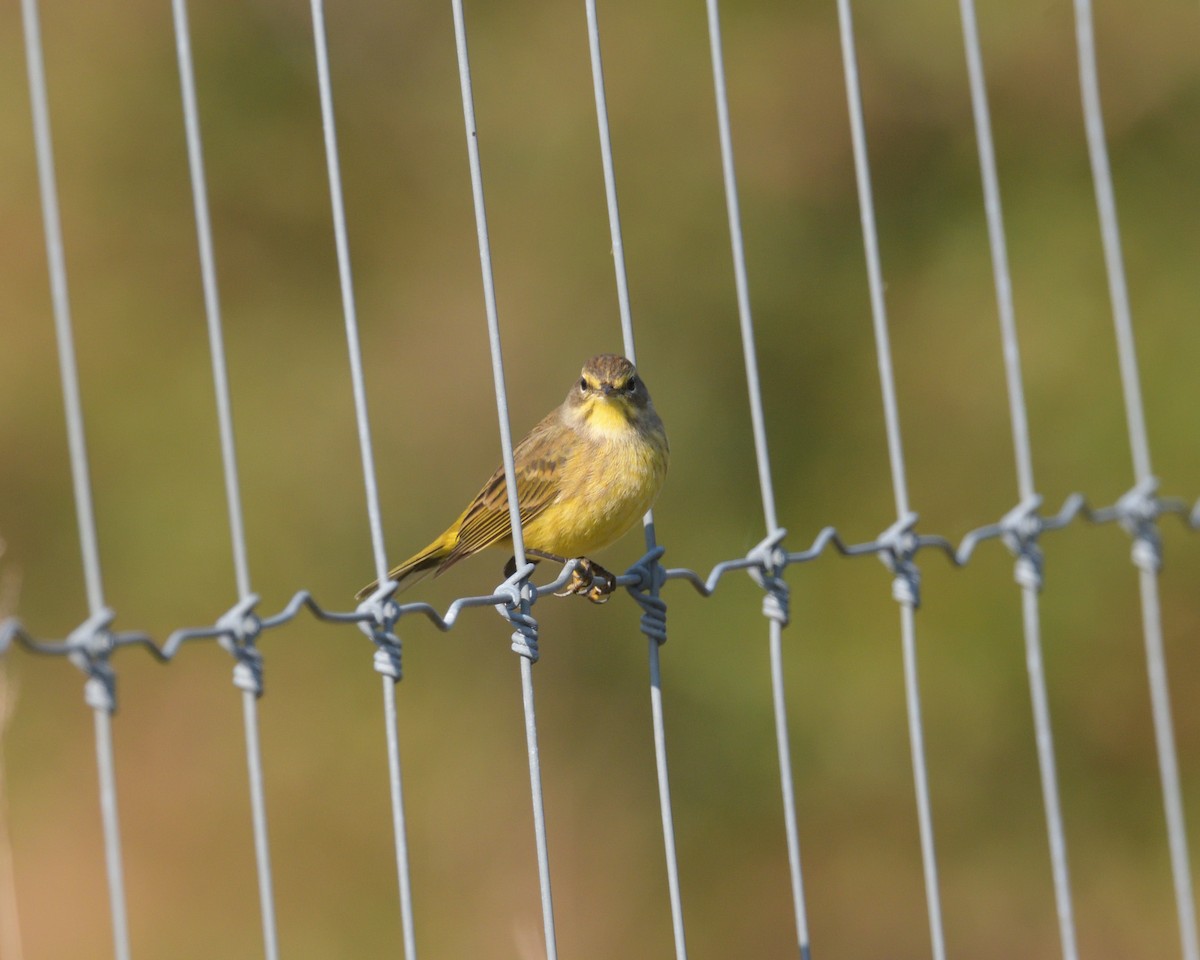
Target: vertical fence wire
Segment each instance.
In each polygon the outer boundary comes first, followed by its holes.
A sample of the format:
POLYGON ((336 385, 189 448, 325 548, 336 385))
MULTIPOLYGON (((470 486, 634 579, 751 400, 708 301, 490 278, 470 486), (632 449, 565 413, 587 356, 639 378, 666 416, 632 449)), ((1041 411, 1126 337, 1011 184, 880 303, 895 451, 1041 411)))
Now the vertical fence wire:
MULTIPOLYGON (((1076 0, 1074 5, 1081 91, 1087 144, 1100 225, 1133 465, 1137 485, 1147 491, 1154 484, 1115 198, 1101 106, 1091 0, 1076 0)), ((1139 584, 1143 614, 1143 629, 1154 726, 1182 950, 1185 960, 1200 960, 1200 952, 1192 877, 1167 678, 1157 576, 1160 563, 1156 534, 1153 540, 1135 543, 1134 559, 1139 568, 1139 584)))
POLYGON ((799 835, 795 810, 796 804, 787 716, 782 647, 782 621, 772 617, 769 621, 769 649, 773 706, 776 729, 776 741, 780 770, 785 829, 798 949, 801 960, 809 960, 811 949, 801 866, 799 835))
POLYGON ((188 157, 199 250, 202 283, 218 416, 219 433, 236 580, 240 599, 244 600, 252 593, 248 565, 225 352, 198 112, 186 0, 171 0, 182 94, 188 157))
POLYGON ((1194 895, 1181 790, 1171 714, 1157 576, 1157 571, 1142 569, 1139 573, 1144 635, 1155 733, 1177 907, 1182 956, 1187 960, 1198 960, 1199 954, 1194 895))
MULTIPOLYGON (((660 801, 660 810, 668 875, 669 892, 672 914, 672 926, 677 960, 686 960, 686 942, 682 911, 682 904, 666 752, 665 731, 660 654, 658 641, 653 638, 648 638, 648 650, 652 716, 656 761, 656 772, 660 801)), ((647 539, 654 535, 648 532, 647 539)))
MULTIPOLYGON (((1001 333, 1019 497, 1024 504, 1032 504, 1036 495, 1030 439, 999 184, 980 41, 974 0, 959 0, 970 89, 1001 333)), ((1019 542, 1018 577, 1022 593, 1022 617, 1037 750, 1061 948, 1064 960, 1077 960, 1078 955, 1063 824, 1041 641, 1039 592, 1041 588, 1038 547, 1032 540, 1019 542)))
POLYGON ((396 695, 396 681, 390 676, 382 676, 382 681, 390 792, 392 804, 393 833, 397 866, 405 960, 416 960, 415 926, 412 903, 412 887, 408 864, 408 855, 406 821, 403 801, 402 774, 399 749, 396 695))
POLYGON ((106 872, 110 895, 113 920, 114 954, 117 960, 128 960, 130 953, 123 871, 115 781, 115 772, 111 728, 111 714, 107 709, 98 708, 93 710, 96 752, 98 764, 101 814, 105 839, 106 872))
POLYGON ((1152 471, 1133 332, 1130 306, 1115 199, 1101 107, 1091 0, 1075 0, 1074 8, 1085 131, 1101 230, 1101 236, 1118 350, 1118 357, 1134 471, 1137 480, 1142 483, 1152 476, 1152 471))
POLYGON ((934 960, 945 960, 945 949, 940 897, 925 754, 916 647, 915 608, 911 602, 901 602, 901 624, 906 701, 923 863, 932 947, 934 960))
MULTIPOLYGON (((37 0, 22 0, 22 16, 36 157, 55 328, 67 430, 69 454, 87 600, 91 621, 103 618, 105 606, 72 323, 54 161, 40 23, 37 0)), ((112 703, 93 706, 101 814, 115 960, 129 960, 130 951, 111 727, 112 703)))
POLYGON ((636 362, 630 301, 617 193, 600 42, 596 0, 585 0, 589 45, 589 51, 599 135, 613 258, 616 277, 619 310, 626 354, 632 362, 636 362))
POLYGON ((550 874, 545 812, 540 764, 540 756, 532 675, 532 658, 525 656, 519 656, 522 685, 522 702, 524 714, 536 848, 539 870, 539 887, 543 916, 543 929, 547 960, 557 960, 557 947, 550 874))
POLYGON ((778 531, 775 499, 770 468, 769 453, 756 352, 735 168, 725 71, 718 0, 707 0, 707 13, 724 187, 730 236, 736 298, 748 386, 748 394, 762 506, 768 535, 778 531))
MULTIPOLYGON (((354 293, 337 141, 323 1, 312 0, 311 7, 322 123, 340 287, 368 516, 377 580, 381 585, 386 579, 388 571, 375 463, 371 441, 361 347, 354 293)), ((402 787, 401 766, 394 685, 397 678, 383 676, 383 689, 385 732, 403 940, 407 960, 416 959, 415 926, 402 787)))
MULTIPOLYGON (((514 558, 519 571, 525 564, 525 551, 521 525, 507 397, 484 195, 464 13, 462 0, 452 0, 457 58, 483 286, 503 461, 510 514, 514 558)), ((531 657, 521 655, 522 700, 524 711, 545 944, 548 960, 557 960, 557 951, 536 720, 531 657)), ((528 601, 522 601, 522 614, 528 615, 528 601)))
MULTIPOLYGON (((228 373, 224 343, 209 211, 186 0, 173 0, 172 5, 191 185, 194 203, 204 299, 218 420, 235 575, 240 602, 253 603, 237 467, 228 373)), ((243 689, 243 713, 264 949, 267 960, 278 958, 277 935, 261 754, 257 717, 257 692, 243 689)))
POLYGON ((478 244, 497 409, 502 458, 505 474, 515 561, 519 569, 526 561, 513 454, 513 441, 508 407, 495 288, 482 178, 466 30, 462 0, 452 0, 458 62, 478 244))
MULTIPOLYGON (((778 525, 772 478, 746 266, 726 82, 718 0, 707 0, 707 7, 713 78, 736 295, 761 498, 768 539, 783 534, 778 525)), ((788 731, 782 655, 782 620, 772 617, 769 622, 770 665, 786 837, 793 902, 793 910, 800 956, 808 960, 810 945, 803 886, 790 745, 788 731)))
POLYGON ((872 188, 871 184, 851 7, 849 0, 838 0, 839 27, 849 110, 856 181, 858 193, 873 326, 884 411, 887 444, 897 516, 902 518, 910 512, 887 319, 872 188))
MULTIPOLYGON (((21 0, 49 272, 85 584, 92 615, 101 613, 104 602, 54 168, 37 0, 21 0)), ((1100 105, 1090 0, 1075 0, 1084 114, 1113 313, 1134 472, 1139 485, 1153 480, 1117 216, 1100 105)), ((242 601, 252 596, 233 427, 185 0, 172 0, 188 148, 236 581, 242 601)), ((1003 342, 1019 492, 1024 501, 1036 496, 1000 200, 973 0, 960 0, 1003 342)), ((1140 581, 1148 671, 1184 960, 1200 960, 1188 853, 1164 655, 1156 568, 1140 567, 1140 581)), ((910 515, 849 0, 837 0, 872 310, 897 517, 910 515)), ((339 270, 373 550, 380 582, 387 568, 355 309, 337 151, 322 0, 312 0, 320 90, 339 270)), ((761 493, 768 536, 778 532, 738 203, 717 0, 706 0, 738 307, 761 493)), ((462 3, 452 0, 499 423, 516 559, 523 562, 524 554, 462 3)), ((1037 586, 1024 583, 1023 612, 1029 673, 1064 959, 1075 960, 1077 954, 1041 650, 1037 586)), ((919 700, 914 600, 900 600, 907 706, 934 960, 945 956, 919 700)), ((95 709, 95 735, 115 956, 128 960, 129 947, 109 709, 95 709)), ((636 360, 594 0, 585 0, 603 164, 625 352, 636 360)), ((255 694, 244 690, 245 731, 267 960, 278 957, 255 694)), ((802 957, 809 956, 782 682, 781 623, 771 621, 771 664, 795 913, 802 957)), ((520 658, 547 955, 557 957, 530 659, 520 658)), ((651 684, 659 779, 677 957, 686 958, 665 749, 658 644, 650 640, 651 684)), ((393 682, 384 677, 384 699, 406 956, 415 957, 393 682)), ((647 549, 655 547, 653 515, 645 515, 647 549)))
MULTIPOLYGON (((585 0, 591 66, 613 258, 625 355, 636 365, 636 350, 617 193, 601 51, 596 0, 585 0)), ((656 638, 648 636, 648 653, 651 693, 652 723, 660 804, 673 932, 677 960, 686 960, 687 952, 669 780, 662 695, 660 645, 656 638)), ((644 517, 644 533, 647 552, 657 547, 652 509, 644 517)))
MULTIPOLYGON (((892 481, 898 520, 903 521, 910 513, 889 339, 868 160, 850 0, 838 0, 839 25, 865 252, 892 481)), ((945 948, 922 728, 916 655, 915 608, 916 599, 911 590, 896 594, 901 606, 901 626, 907 708, 927 904, 934 960, 944 960, 945 948)))
POLYGON ((277 928, 275 920, 274 901, 262 766, 256 695, 253 691, 245 690, 242 695, 245 738, 250 786, 254 843, 259 882, 260 902, 264 941, 264 954, 267 960, 278 960, 277 928))
POLYGON ((337 261, 354 401, 373 551, 378 583, 385 582, 388 570, 372 444, 370 435, 364 376, 348 241, 332 95, 323 5, 322 0, 312 0, 311 8, 326 161, 331 201, 337 261))
POLYGON ((1077 960, 1078 952, 1064 830, 1059 796, 1056 764, 1041 645, 1040 612, 1037 585, 1024 582, 1021 586, 1023 627, 1026 641, 1026 657, 1035 727, 1035 735, 1047 828, 1061 949, 1064 960, 1077 960))
POLYGON ((65 412, 73 487, 89 613, 95 617, 105 606, 75 350, 68 290, 64 248, 58 200, 38 6, 37 0, 21 0, 38 174, 55 327, 65 412))
POLYGON ((1036 494, 1022 374, 1007 248, 985 76, 974 0, 960 0, 960 15, 962 20, 969 86, 981 173, 987 227, 1002 339, 1004 366, 1010 409, 1010 417, 1019 497, 1025 501, 1036 494))

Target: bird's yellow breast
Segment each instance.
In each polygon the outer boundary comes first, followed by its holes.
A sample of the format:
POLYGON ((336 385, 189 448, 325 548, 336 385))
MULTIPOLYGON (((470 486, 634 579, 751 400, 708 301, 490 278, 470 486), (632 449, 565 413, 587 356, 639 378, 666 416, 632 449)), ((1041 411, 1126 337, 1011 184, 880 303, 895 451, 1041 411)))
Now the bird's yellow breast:
POLYGON ((617 540, 650 509, 665 479, 668 455, 665 436, 656 415, 650 423, 632 418, 615 402, 596 402, 583 414, 578 425, 577 450, 561 471, 561 488, 557 500, 524 528, 525 546, 567 558, 587 556, 617 540))

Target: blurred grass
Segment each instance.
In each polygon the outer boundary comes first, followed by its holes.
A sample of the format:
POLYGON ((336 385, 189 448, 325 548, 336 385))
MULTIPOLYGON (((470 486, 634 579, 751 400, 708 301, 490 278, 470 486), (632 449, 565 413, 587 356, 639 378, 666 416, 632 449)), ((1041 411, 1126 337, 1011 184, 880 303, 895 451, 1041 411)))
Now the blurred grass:
MULTIPOLYGON (((43 8, 54 137, 106 591, 122 625, 156 632, 211 621, 234 600, 169 9, 142 1, 116 8, 69 2, 43 8)), ((336 607, 372 575, 333 250, 307 7, 267 1, 194 7, 192 30, 254 586, 273 612, 301 585, 336 607)), ((402 555, 437 532, 499 460, 449 7, 369 3, 327 11, 350 235, 389 551, 402 555)), ((872 538, 893 516, 833 7, 740 0, 722 10, 739 176, 779 512, 798 547, 829 522, 855 540, 872 538)), ((599 12, 640 360, 672 437, 673 471, 656 513, 669 564, 702 568, 750 548, 762 534, 736 326, 703 8, 612 1, 599 12)), ((869 2, 854 10, 912 497, 925 529, 956 537, 1008 510, 1015 498, 1007 409, 957 12, 953 4, 869 2)), ((1078 95, 1070 5, 1037 2, 980 9, 1039 486, 1052 508, 1074 489, 1107 503, 1129 486, 1131 473, 1078 95)), ((620 346, 582 9, 526 2, 470 4, 468 23, 513 424, 519 434, 559 400, 584 357, 620 346)), ((883 568, 831 558, 791 571, 794 616, 786 656, 804 864, 815 949, 845 957, 918 957, 928 952, 894 613, 883 568)), ((950 952, 978 959, 1058 955, 1015 590, 1007 557, 993 544, 961 572, 928 558, 919 628, 932 787, 950 952)), ((1082 954, 1094 958, 1172 955, 1177 946, 1142 658, 1136 585, 1119 530, 1075 528, 1048 537, 1043 627, 1082 954)), ((481 612, 444 637, 419 621, 408 625, 400 709, 419 941, 426 956, 520 958, 540 934, 516 669, 501 621, 481 612)), ((561 953, 575 958, 670 953, 643 648, 631 603, 545 603, 537 692, 561 953)), ((262 718, 282 949, 290 958, 396 955, 399 937, 376 679, 362 638, 304 620, 264 639, 268 687, 262 718)), ((791 926, 762 622, 755 588, 739 580, 708 602, 672 587, 670 644, 663 650, 668 733, 689 944, 695 957, 789 956, 791 926)), ((122 656, 116 743, 134 953, 160 958, 254 957, 260 948, 239 711, 225 653, 200 645, 167 668, 122 656)), ((1166 493, 1197 495, 1200 87, 1195 6, 1097 6, 1101 78, 1155 463, 1166 493)), ((42 636, 65 634, 84 614, 16 5, 0 8, 0 283, 5 321, 0 371, 0 533, 23 582, 19 616, 42 636)), ((73 670, 19 655, 9 661, 23 694, 6 743, 21 922, 29 957, 105 956, 109 948, 90 727, 73 670)), ((1164 606, 1185 797, 1195 829, 1200 740, 1196 538, 1167 524, 1164 606)), ((500 559, 476 559, 421 591, 437 604, 495 583, 500 559)), ((634 534, 605 557, 618 568, 640 552, 634 534)))

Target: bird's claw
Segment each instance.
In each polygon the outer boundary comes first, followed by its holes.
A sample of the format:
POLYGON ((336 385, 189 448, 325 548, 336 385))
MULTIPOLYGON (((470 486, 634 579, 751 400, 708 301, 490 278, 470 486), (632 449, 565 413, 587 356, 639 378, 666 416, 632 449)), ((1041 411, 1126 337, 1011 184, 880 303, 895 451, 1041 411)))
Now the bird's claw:
POLYGON ((589 559, 579 558, 567 583, 561 591, 556 592, 555 596, 564 597, 574 595, 582 595, 592 602, 598 604, 605 603, 616 589, 616 578, 611 573, 589 559))

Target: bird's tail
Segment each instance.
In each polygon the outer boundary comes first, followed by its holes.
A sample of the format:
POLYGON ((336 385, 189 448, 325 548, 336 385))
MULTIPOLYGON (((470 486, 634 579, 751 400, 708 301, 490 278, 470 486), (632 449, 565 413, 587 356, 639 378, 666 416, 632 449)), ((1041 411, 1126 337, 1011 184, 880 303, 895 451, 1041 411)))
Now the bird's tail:
MULTIPOLYGON (((443 536, 407 560, 391 569, 388 574, 388 579, 398 582, 397 592, 408 588, 432 573, 440 572, 436 569, 444 562, 451 551, 451 547, 443 536)), ((374 591, 378 586, 378 581, 374 581, 356 593, 356 600, 362 600, 374 591)))

